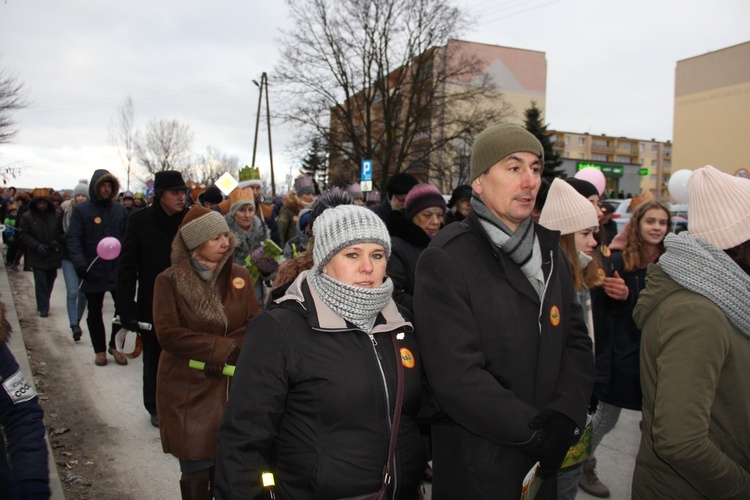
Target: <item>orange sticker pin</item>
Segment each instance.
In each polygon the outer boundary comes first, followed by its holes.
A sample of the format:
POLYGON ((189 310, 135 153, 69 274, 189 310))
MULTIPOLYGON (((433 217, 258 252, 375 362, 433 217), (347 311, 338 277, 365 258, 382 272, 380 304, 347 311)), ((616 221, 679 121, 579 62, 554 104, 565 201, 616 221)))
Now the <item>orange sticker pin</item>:
POLYGON ((415 364, 415 360, 413 354, 408 348, 402 347, 400 350, 401 358, 403 366, 410 369, 414 368, 415 364))
POLYGON ((600 252, 602 256, 607 257, 607 258, 611 256, 611 252, 610 248, 606 245, 601 245, 600 248, 600 252))
POLYGON ((244 287, 245 285, 245 280, 242 278, 238 277, 233 279, 232 283, 233 285, 236 289, 240 289, 244 287))
POLYGON ((558 308, 558 307, 553 305, 551 309, 550 310, 550 320, 552 325, 556 327, 560 324, 561 319, 560 312, 558 308))
POLYGON ((101 224, 102 220, 101 218, 97 216, 97 217, 94 218, 94 223, 97 224, 101 224))

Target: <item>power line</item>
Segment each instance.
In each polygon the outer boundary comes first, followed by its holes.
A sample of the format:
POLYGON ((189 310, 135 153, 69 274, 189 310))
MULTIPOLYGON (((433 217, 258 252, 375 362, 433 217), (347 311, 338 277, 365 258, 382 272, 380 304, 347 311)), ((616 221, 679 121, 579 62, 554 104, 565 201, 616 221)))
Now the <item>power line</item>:
POLYGON ((510 13, 509 14, 494 18, 485 20, 476 24, 480 25, 484 25, 504 19, 512 17, 529 11, 534 10, 554 4, 564 0, 553 0, 553 1, 538 5, 529 7, 522 10, 510 13))

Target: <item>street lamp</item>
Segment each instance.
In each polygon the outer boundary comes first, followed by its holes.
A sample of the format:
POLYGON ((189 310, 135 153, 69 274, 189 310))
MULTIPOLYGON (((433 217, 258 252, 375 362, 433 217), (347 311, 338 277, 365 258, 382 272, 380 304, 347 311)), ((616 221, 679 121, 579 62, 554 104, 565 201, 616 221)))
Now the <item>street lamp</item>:
POLYGON ((272 147, 271 125, 270 120, 270 110, 268 92, 268 81, 266 72, 262 72, 260 83, 255 80, 251 80, 259 89, 259 93, 254 138, 252 160, 252 166, 255 167, 256 152, 262 99, 265 87, 265 95, 268 136, 269 153, 271 176, 272 195, 275 200, 276 194, 275 179, 273 162, 272 147))

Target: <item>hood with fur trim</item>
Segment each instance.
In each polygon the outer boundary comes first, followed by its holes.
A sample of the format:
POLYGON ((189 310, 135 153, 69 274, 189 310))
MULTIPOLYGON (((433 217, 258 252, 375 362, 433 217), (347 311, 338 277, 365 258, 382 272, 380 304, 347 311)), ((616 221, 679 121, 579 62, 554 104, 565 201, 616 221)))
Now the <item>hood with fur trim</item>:
POLYGON ((229 236, 229 250, 222 261, 217 265, 212 279, 208 282, 202 279, 193 268, 191 261, 191 252, 187 247, 179 233, 173 240, 171 258, 173 277, 176 288, 183 300, 187 303, 194 314, 214 324, 228 326, 228 320, 222 302, 222 298, 217 291, 215 286, 219 277, 227 272, 231 272, 231 267, 233 263, 233 254, 238 241, 230 231, 229 236))
POLYGON ((95 171, 89 184, 89 199, 93 202, 114 202, 118 195, 120 188, 120 184, 117 178, 107 170, 103 169, 100 169, 95 171), (110 197, 106 200, 101 200, 97 194, 99 186, 104 182, 108 182, 112 183, 113 187, 110 197))

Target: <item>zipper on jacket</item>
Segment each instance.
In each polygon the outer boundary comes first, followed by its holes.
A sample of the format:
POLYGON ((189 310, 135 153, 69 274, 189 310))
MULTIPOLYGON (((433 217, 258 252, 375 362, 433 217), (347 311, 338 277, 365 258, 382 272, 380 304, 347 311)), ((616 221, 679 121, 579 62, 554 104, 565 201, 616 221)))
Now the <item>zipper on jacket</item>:
POLYGON ((550 250, 550 270, 545 282, 541 297, 540 298, 540 307, 539 311, 538 320, 539 335, 541 336, 542 332, 542 318, 544 306, 544 300, 549 283, 553 274, 554 268, 554 252, 550 250))
MULTIPOLYGON (((386 404, 386 412, 389 431, 393 433, 393 424, 390 412, 390 395, 386 378, 382 364, 380 355, 375 346, 378 345, 374 337, 371 333, 367 333, 372 343, 373 352, 375 353, 384 389, 386 404)), ((396 498, 397 478, 396 450, 394 450, 393 465, 393 473, 390 481, 394 484, 393 494, 394 492, 393 498, 396 498)))

